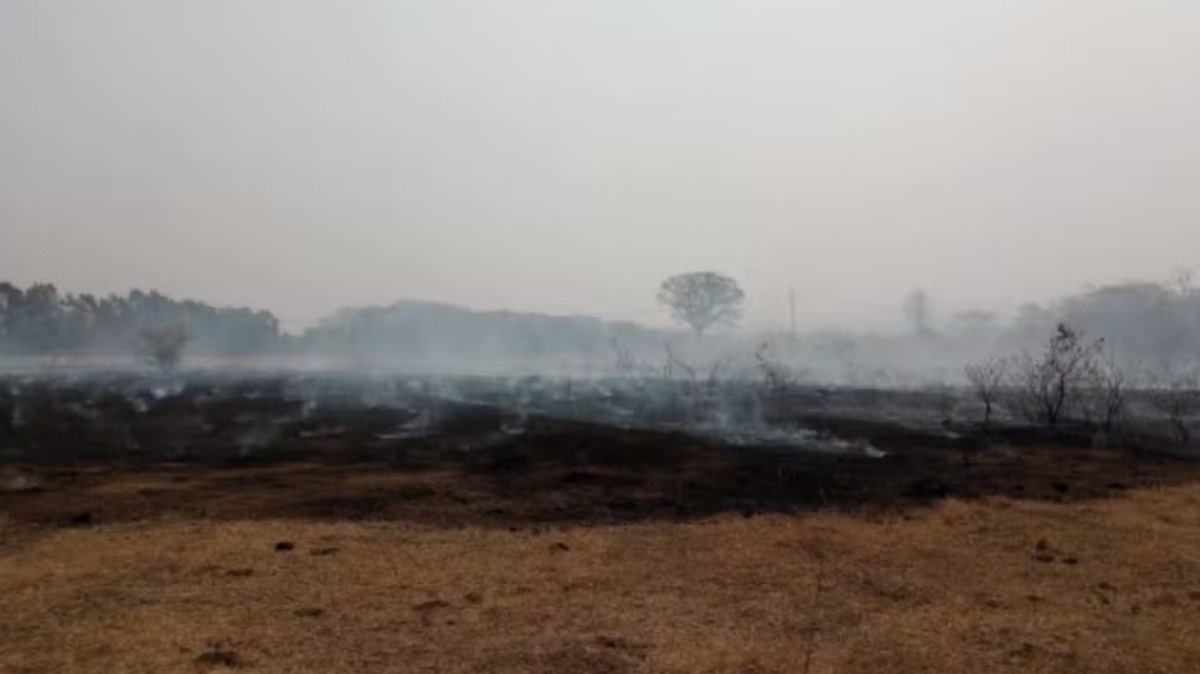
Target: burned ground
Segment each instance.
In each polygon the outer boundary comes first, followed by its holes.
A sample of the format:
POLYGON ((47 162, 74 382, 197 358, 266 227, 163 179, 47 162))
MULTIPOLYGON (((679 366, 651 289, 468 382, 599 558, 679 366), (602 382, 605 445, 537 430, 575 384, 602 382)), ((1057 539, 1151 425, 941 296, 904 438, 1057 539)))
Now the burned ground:
POLYGON ((276 378, 255 382, 198 382, 172 388, 131 387, 122 382, 28 382, 4 395, 0 475, 0 588, 12 607, 0 620, 0 669, 7 671, 373 671, 648 672, 1197 671, 1200 641, 1188 627, 1200 603, 1200 549, 1196 545, 1199 464, 1145 448, 1097 448, 1070 433, 997 428, 987 437, 877 419, 848 418, 811 405, 776 423, 801 425, 822 449, 728 442, 674 426, 622 425, 440 396, 421 389, 397 406, 360 395, 298 396, 276 378))
POLYGON ((148 426, 181 436, 180 429, 212 427, 208 433, 188 440, 190 448, 164 457, 140 452, 126 455, 94 438, 51 436, 54 443, 87 448, 76 458, 59 448, 6 467, 10 488, 0 493, 0 506, 16 522, 53 523, 86 513, 94 520, 117 522, 171 514, 223 519, 254 517, 399 520, 447 525, 521 526, 527 523, 598 524, 654 519, 688 519, 730 512, 746 514, 903 509, 950 496, 967 499, 995 496, 1063 501, 1106 497, 1131 488, 1183 483, 1200 475, 1200 464, 1172 457, 1057 445, 992 445, 928 436, 888 425, 828 420, 828 430, 854 433, 887 453, 883 456, 797 451, 776 447, 728 447, 684 433, 616 428, 591 423, 532 418, 516 434, 502 430, 506 417, 486 410, 431 433, 411 438, 379 439, 379 432, 396 422, 377 412, 325 413, 318 426, 308 420, 296 428, 275 430, 272 441, 247 454, 212 417, 197 421, 188 409, 179 420, 151 417, 148 426))

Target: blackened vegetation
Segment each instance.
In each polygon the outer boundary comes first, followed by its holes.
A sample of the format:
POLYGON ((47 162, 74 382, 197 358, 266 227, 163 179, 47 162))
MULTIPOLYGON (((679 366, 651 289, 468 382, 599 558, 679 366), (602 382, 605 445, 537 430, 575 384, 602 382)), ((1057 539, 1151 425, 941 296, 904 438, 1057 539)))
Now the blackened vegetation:
POLYGON ((970 390, 982 407, 982 428, 985 434, 992 431, 993 412, 999 408, 1025 419, 1025 424, 1007 424, 997 431, 1007 437, 1040 437, 1048 441, 1070 440, 1079 435, 1091 436, 1093 444, 1142 447, 1193 455, 1191 427, 1200 411, 1200 370, 1192 359, 1160 362, 1155 370, 1128 363, 1122 364, 1104 339, 1090 339, 1073 327, 1060 322, 1038 353, 1026 352, 1013 358, 992 359, 964 367, 970 390))
MULTIPOLYGON (((925 504, 940 498, 1000 496, 1061 501, 1110 496, 1131 487, 1176 483, 1200 476, 1198 463, 1147 452, 1153 446, 1100 449, 1068 428, 991 428, 987 435, 954 435, 896 422, 831 415, 829 398, 858 395, 850 390, 778 402, 769 409, 770 424, 801 426, 817 438, 857 440, 879 450, 871 454, 770 443, 731 445, 714 436, 675 428, 625 426, 445 397, 430 382, 369 384, 332 380, 316 388, 280 378, 228 381, 217 378, 170 384, 98 377, 71 381, 6 381, 0 389, 0 509, 16 520, 88 526, 171 512, 211 518, 273 517, 398 520, 510 527, 697 517, 726 513, 798 513, 821 509, 893 509, 925 504), (37 490, 8 489, 5 484, 38 483, 37 490)), ((883 393, 862 393, 868 403, 883 393)))

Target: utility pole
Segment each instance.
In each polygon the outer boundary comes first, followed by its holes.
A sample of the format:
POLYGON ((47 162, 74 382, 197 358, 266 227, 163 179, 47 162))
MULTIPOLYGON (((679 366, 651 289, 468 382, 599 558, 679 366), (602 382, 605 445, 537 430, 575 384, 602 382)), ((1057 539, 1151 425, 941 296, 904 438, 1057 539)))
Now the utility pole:
POLYGON ((797 337, 796 306, 795 289, 791 286, 789 293, 790 317, 790 327, 792 340, 795 341, 797 337))

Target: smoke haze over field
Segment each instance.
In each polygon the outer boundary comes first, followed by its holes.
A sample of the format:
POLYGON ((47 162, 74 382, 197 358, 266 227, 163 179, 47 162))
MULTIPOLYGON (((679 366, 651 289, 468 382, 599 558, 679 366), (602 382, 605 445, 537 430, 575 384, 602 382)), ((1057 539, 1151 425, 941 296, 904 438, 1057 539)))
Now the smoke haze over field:
POLYGON ((1198 264, 1200 199, 1200 4, 1188 1, 1002 0, 966 3, 947 0, 561 2, 557 0, 382 2, 109 0, 105 2, 8 0, 0 5, 0 274, 18 284, 51 279, 67 290, 109 292, 144 286, 211 301, 273 308, 289 327, 307 324, 341 306, 414 299, 662 323, 653 292, 668 273, 713 268, 737 277, 748 294, 747 323, 784 326, 789 286, 796 286, 801 325, 899 323, 902 294, 923 287, 948 311, 972 306, 1011 309, 1021 302, 1076 292, 1087 282, 1161 277, 1173 267, 1198 264))

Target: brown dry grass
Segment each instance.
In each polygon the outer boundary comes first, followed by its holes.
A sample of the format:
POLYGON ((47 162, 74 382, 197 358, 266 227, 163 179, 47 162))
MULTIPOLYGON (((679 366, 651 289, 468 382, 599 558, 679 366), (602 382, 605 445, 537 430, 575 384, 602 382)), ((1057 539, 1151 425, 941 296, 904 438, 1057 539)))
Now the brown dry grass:
POLYGON ((790 672, 845 672, 883 674, 926 672, 1200 672, 1200 485, 1131 492, 1120 499, 1062 504, 1002 500, 952 501, 888 518, 840 515, 784 516, 549 530, 441 529, 398 523, 159 519, 78 529, 24 528, 0 521, 0 672, 26 672, 342 672, 790 672), (274 544, 294 540, 295 551, 275 552, 274 544))

